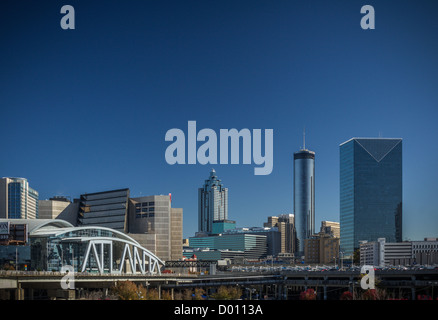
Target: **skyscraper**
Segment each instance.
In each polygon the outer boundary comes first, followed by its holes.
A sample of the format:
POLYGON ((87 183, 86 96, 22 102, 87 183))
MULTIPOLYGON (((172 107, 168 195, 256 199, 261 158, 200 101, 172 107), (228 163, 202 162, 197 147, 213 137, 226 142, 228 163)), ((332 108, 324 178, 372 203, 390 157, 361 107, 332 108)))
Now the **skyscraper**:
POLYGON ((376 138, 353 138, 340 145, 340 204, 341 250, 347 256, 353 255, 354 250, 359 248, 359 241, 375 241, 379 238, 385 238, 389 242, 400 242, 402 238, 402 139, 376 138))
POLYGON ((211 170, 209 179, 205 181, 204 186, 198 189, 198 232, 212 233, 213 229, 213 221, 228 220, 228 188, 224 187, 218 178, 214 169, 211 170))
POLYGON ((39 195, 37 191, 30 187, 26 178, 6 178, 0 178, 0 218, 13 219, 34 219, 38 218, 38 199, 39 195))
POLYGON ((297 256, 304 255, 304 240, 309 238, 314 234, 315 222, 315 152, 306 149, 304 141, 303 148, 299 151, 294 153, 294 206, 295 224, 297 239, 297 256))

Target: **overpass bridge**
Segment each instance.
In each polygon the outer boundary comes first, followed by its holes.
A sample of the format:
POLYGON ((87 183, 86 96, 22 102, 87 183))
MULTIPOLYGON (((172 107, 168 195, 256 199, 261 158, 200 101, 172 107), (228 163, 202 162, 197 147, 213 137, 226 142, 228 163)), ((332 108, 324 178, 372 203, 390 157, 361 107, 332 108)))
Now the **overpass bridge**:
MULTIPOLYGON (((267 272, 223 272, 213 275, 196 275, 171 273, 158 275, 154 274, 124 274, 74 273, 74 289, 62 289, 61 284, 66 274, 58 272, 10 271, 0 271, 0 299, 38 299, 37 292, 43 290, 47 292, 46 298, 52 298, 73 299, 78 298, 78 293, 85 290, 107 290, 112 287, 118 282, 131 281, 149 288, 157 288, 158 290, 181 291, 194 288, 203 288, 209 290, 222 286, 239 286, 243 288, 251 288, 274 299, 290 299, 295 294, 312 287, 317 290, 321 299, 328 299, 332 291, 338 289, 343 291, 350 290, 357 290, 360 286, 360 271, 293 271, 267 272)), ((434 287, 438 285, 438 270, 402 270, 380 271, 375 272, 379 287, 391 290, 401 290, 409 293, 409 298, 414 300, 420 292, 433 292, 434 287)))

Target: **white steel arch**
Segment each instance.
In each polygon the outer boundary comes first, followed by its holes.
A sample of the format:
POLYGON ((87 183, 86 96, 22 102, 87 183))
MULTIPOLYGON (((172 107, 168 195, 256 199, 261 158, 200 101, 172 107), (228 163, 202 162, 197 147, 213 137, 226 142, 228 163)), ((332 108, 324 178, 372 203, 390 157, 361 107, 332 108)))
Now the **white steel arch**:
POLYGON ((83 262, 81 266, 81 272, 86 272, 87 264, 90 260, 91 254, 94 257, 99 273, 103 274, 106 269, 110 273, 123 273, 124 267, 126 267, 126 273, 137 273, 137 265, 141 274, 161 274, 160 265, 164 265, 164 262, 148 250, 140 246, 138 243, 116 238, 107 238, 103 237, 99 238, 88 237, 79 239, 71 238, 65 239, 69 241, 79 240, 83 242, 88 242, 87 247, 83 262), (124 246, 119 269, 113 269, 113 242, 121 242, 124 246), (104 265, 105 259, 105 253, 104 246, 109 245, 108 255, 109 261, 107 269, 104 265), (129 262, 129 268, 125 265, 127 259, 129 262))

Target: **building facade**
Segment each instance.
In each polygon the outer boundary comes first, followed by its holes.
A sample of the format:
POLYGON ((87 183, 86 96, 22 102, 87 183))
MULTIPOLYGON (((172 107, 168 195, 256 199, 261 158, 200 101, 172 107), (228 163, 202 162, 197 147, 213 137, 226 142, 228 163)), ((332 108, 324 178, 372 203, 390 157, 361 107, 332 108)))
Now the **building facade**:
POLYGON ((151 251, 163 260, 177 260, 182 259, 183 227, 183 208, 171 208, 171 195, 154 195, 142 197, 131 198, 129 208, 129 235, 151 251))
POLYGON ((365 240, 370 242, 375 241, 379 238, 385 238, 389 242, 400 242, 402 238, 402 139, 372 138, 353 138, 340 145, 340 215, 341 237, 341 250, 348 256, 352 257, 354 251, 359 248, 359 241, 365 240))
POLYGON ((235 252, 243 252, 243 259, 256 260, 266 257, 267 251, 267 240, 265 235, 242 233, 228 233, 215 236, 201 237, 193 237, 189 238, 189 248, 198 249, 227 250, 235 252))
POLYGON ((56 219, 71 203, 71 201, 64 197, 54 197, 47 200, 40 200, 38 201, 39 213, 38 218, 41 219, 56 219))
POLYGON ((236 226, 236 222, 232 220, 218 220, 213 222, 212 230, 212 234, 218 234, 228 231, 226 230, 234 229, 236 226))
POLYGON ((276 228, 280 234, 280 251, 276 254, 294 254, 296 251, 296 247, 297 239, 296 241, 295 219, 294 214, 282 214, 278 216, 268 216, 268 222, 264 222, 264 227, 271 228, 276 228))
POLYGON ((315 222, 315 152, 308 150, 304 147, 300 151, 294 153, 294 194, 293 201, 295 220, 295 224, 297 239, 297 256, 304 255, 304 240, 309 238, 314 234, 315 222))
POLYGON ((0 179, 0 218, 7 219, 34 219, 38 218, 38 199, 39 195, 37 191, 30 187, 26 178, 11 178, 5 177, 0 179))
POLYGON ((438 239, 426 239, 422 241, 387 242, 386 242, 384 238, 379 238, 378 241, 369 242, 367 241, 361 241, 360 248, 360 261, 361 265, 370 265, 382 267, 389 266, 395 266, 402 265, 406 266, 411 265, 431 265, 438 264, 438 239))
POLYGON ((213 222, 215 221, 228 220, 228 188, 225 188, 222 183, 218 178, 214 169, 211 170, 209 179, 205 181, 203 187, 198 189, 198 232, 209 233, 213 233, 213 222))
POLYGON ((121 189, 115 190, 94 193, 84 194, 80 196, 78 218, 77 226, 98 226, 110 228, 118 231, 127 232, 128 198, 129 200, 129 189, 121 189))
POLYGON ((331 235, 320 232, 321 233, 316 234, 309 238, 305 239, 304 251, 305 263, 328 264, 335 264, 339 262, 339 238, 334 237, 331 235))
POLYGON ((326 234, 331 235, 336 238, 340 238, 340 224, 339 222, 325 221, 321 221, 321 225, 320 232, 326 234))

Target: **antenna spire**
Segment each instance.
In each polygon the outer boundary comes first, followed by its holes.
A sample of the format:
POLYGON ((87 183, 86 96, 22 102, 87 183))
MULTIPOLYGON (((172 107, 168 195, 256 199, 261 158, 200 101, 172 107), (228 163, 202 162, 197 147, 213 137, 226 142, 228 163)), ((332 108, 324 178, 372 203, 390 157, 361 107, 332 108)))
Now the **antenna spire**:
POLYGON ((305 144, 305 126, 303 129, 303 150, 305 150, 306 149, 305 144))

